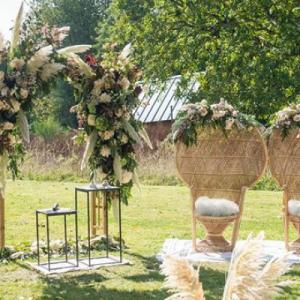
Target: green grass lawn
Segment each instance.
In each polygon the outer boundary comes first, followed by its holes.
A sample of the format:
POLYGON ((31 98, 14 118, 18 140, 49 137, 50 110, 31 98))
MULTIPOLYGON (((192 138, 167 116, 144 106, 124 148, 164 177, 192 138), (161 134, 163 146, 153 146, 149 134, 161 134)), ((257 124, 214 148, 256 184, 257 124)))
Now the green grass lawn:
MULTIPOLYGON (((0 299, 70 299, 74 300, 95 299, 163 299, 169 295, 162 287, 164 278, 159 274, 159 265, 155 258, 165 239, 174 237, 182 239, 191 239, 191 220, 189 196, 188 188, 182 187, 144 186, 141 192, 134 190, 134 196, 128 207, 123 207, 123 233, 126 244, 125 256, 133 265, 101 269, 96 271, 72 273, 57 277, 45 278, 30 270, 24 261, 0 265, 0 299)), ((35 238, 35 209, 48 207, 57 202, 66 207, 73 207, 74 183, 39 182, 31 181, 9 181, 7 187, 7 245, 16 245, 21 242, 32 242, 35 238)), ((271 192, 249 191, 246 198, 244 215, 242 220, 240 238, 246 238, 250 232, 257 233, 261 230, 265 231, 267 239, 283 239, 283 232, 282 221, 280 217, 281 205, 281 192, 271 192)), ((201 279, 208 300, 220 299, 222 295, 227 265, 204 265, 200 272, 201 279)), ((285 288, 284 293, 277 299, 300 299, 300 267, 294 267, 285 278, 297 282, 285 288)), ((80 235, 84 237, 83 225, 85 216, 81 213, 80 218, 80 235)), ((59 238, 61 233, 58 226, 52 225, 59 238)))

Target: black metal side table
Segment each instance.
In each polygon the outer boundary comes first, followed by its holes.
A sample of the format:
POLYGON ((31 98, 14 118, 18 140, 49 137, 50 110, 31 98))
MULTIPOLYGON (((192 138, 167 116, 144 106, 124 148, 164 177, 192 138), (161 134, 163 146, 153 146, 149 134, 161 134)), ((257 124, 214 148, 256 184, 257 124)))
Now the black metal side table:
MULTIPOLYGON (((91 225, 91 215, 90 217, 91 200, 94 200, 94 196, 99 192, 103 194, 104 206, 104 221, 106 225, 104 231, 105 229, 106 246, 106 258, 109 258, 110 258, 109 253, 109 232, 108 228, 109 223, 108 218, 108 193, 117 193, 118 199, 118 210, 119 242, 119 262, 122 263, 122 233, 121 210, 121 194, 120 187, 98 184, 92 184, 75 188, 75 210, 78 211, 78 192, 86 193, 87 218, 88 254, 88 266, 97 265, 101 265, 101 263, 92 264, 91 261, 95 258, 91 258, 91 235, 93 228, 91 225)), ((96 218, 96 212, 93 212, 93 218, 97 219, 96 218)), ((100 259, 105 257, 98 257, 95 259, 100 259)), ((111 263, 117 263, 113 259, 111 263)), ((82 259, 80 263, 83 263, 82 259)), ((104 263, 107 264, 107 261, 104 263)))
MULTIPOLYGON (((40 237, 39 226, 40 228, 39 219, 39 215, 41 214, 46 216, 46 229, 47 249, 48 263, 47 261, 48 271, 52 270, 51 269, 51 264, 63 263, 61 261, 57 262, 53 262, 51 263, 50 234, 49 217, 62 216, 64 217, 64 236, 65 242, 64 246, 65 254, 65 259, 64 263, 68 263, 72 267, 78 267, 79 263, 78 240, 78 222, 77 211, 72 209, 61 208, 57 210, 49 209, 42 209, 36 210, 36 228, 37 246, 38 266, 41 266, 40 259, 40 237), (68 258, 68 252, 67 229, 67 216, 71 216, 69 215, 74 215, 75 219, 75 234, 76 250, 75 257, 76 255, 75 264, 71 263, 68 258)), ((59 269, 58 267, 54 270, 59 269)))

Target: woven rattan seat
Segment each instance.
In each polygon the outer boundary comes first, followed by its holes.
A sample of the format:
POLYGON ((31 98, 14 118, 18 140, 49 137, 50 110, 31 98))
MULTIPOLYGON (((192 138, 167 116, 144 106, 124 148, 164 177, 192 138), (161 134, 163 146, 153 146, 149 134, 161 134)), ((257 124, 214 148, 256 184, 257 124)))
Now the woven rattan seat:
POLYGON ((274 129, 270 137, 268 147, 271 173, 278 183, 284 190, 283 199, 283 207, 285 235, 285 240, 286 250, 295 251, 300 255, 300 216, 294 215, 289 212, 289 201, 295 199, 300 199, 300 140, 298 136, 299 130, 297 129, 291 129, 285 138, 281 136, 279 129, 274 129), (292 223, 298 232, 298 238, 290 244, 289 241, 289 224, 292 223))
POLYGON ((227 132, 227 138, 221 129, 214 129, 210 127, 206 127, 198 131, 197 144, 189 147, 178 141, 176 147, 176 163, 179 174, 183 181, 190 187, 192 199, 192 215, 193 225, 192 236, 194 249, 198 251, 228 251, 232 250, 236 242, 238 235, 241 216, 242 217, 244 197, 246 189, 256 182, 264 172, 267 161, 267 153, 265 144, 259 129, 253 128, 252 130, 244 129, 239 130, 235 128, 227 132), (201 196, 213 198, 224 198, 235 202, 239 207, 239 214, 232 216, 220 217, 196 216, 195 209, 195 201, 201 196), (206 237, 200 241, 196 241, 196 222, 198 221, 204 225, 206 232, 206 237), (232 233, 231 244, 223 238, 223 232, 228 225, 234 221, 234 228, 232 233))

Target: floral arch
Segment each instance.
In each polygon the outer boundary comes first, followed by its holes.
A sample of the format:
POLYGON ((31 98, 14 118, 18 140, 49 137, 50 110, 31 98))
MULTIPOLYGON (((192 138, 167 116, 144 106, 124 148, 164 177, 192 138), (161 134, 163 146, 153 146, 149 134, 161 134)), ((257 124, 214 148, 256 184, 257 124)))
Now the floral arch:
POLYGON ((18 165, 23 160, 25 152, 24 143, 30 143, 29 127, 26 115, 33 106, 35 97, 47 91, 57 76, 64 76, 73 86, 78 104, 71 111, 77 113, 79 128, 76 140, 81 143, 86 141, 86 147, 81 164, 82 169, 89 166, 93 173, 93 177, 97 173, 101 180, 106 180, 112 184, 119 184, 122 188, 122 200, 127 203, 134 182, 138 183, 136 172, 136 163, 133 144, 140 143, 142 137, 151 148, 151 143, 141 123, 135 120, 132 114, 133 110, 138 104, 138 98, 141 88, 135 84, 141 74, 140 70, 129 61, 130 45, 126 46, 121 52, 116 51, 116 45, 106 45, 103 56, 99 59, 90 54, 83 59, 78 54, 83 53, 90 49, 91 45, 79 45, 61 48, 62 43, 69 31, 69 27, 55 28, 38 28, 28 20, 22 23, 23 3, 16 18, 10 43, 5 42, 0 34, 0 248, 5 247, 5 174, 8 167, 15 178, 19 172, 18 165))

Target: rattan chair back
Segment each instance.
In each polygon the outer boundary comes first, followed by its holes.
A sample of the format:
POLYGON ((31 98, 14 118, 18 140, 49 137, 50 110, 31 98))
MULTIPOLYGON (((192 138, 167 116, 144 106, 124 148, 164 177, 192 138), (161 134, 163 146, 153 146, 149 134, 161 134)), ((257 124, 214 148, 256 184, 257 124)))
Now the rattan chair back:
POLYGON ((262 136, 258 128, 253 128, 252 130, 244 129, 233 129, 227 132, 227 137, 221 129, 206 128, 198 130, 197 144, 188 148, 182 143, 177 143, 176 148, 176 163, 179 174, 183 181, 190 187, 193 199, 203 196, 208 196, 214 198, 225 198, 233 201, 239 204, 241 191, 242 187, 249 187, 258 180, 265 170, 267 162, 267 150, 262 136))

